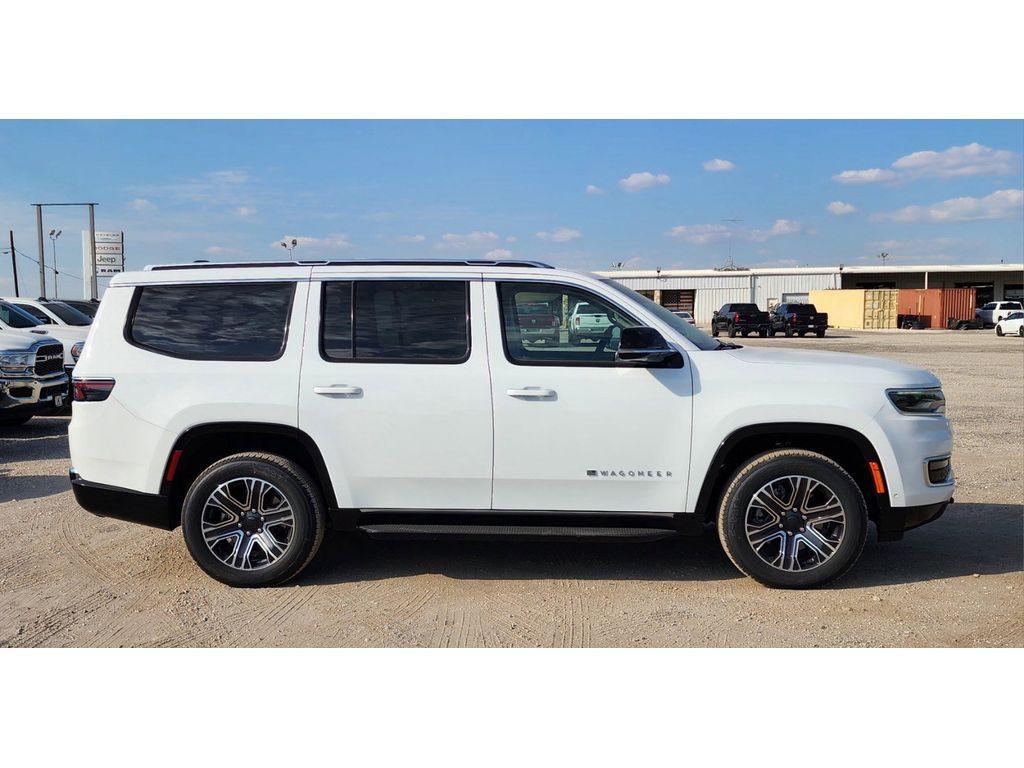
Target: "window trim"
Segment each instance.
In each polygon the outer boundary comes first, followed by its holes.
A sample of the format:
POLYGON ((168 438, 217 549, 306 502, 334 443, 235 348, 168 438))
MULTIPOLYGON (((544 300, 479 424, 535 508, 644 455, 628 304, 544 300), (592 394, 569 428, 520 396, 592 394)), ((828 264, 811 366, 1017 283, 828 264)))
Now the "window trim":
POLYGON ((637 365, 626 362, 608 361, 524 361, 515 359, 510 353, 508 345, 502 293, 501 286, 505 284, 518 284, 533 283, 543 286, 555 286, 591 295, 612 306, 619 312, 637 324, 630 327, 644 327, 644 323, 636 318, 635 313, 626 311, 618 303, 591 289, 569 283, 549 280, 520 280, 499 278, 491 281, 495 287, 496 292, 503 352, 507 361, 513 365, 529 367, 557 367, 576 368, 580 367, 597 368, 630 368, 637 369, 637 365))
POLYGON ((405 276, 391 278, 330 276, 321 278, 318 330, 318 348, 321 359, 331 364, 382 364, 423 365, 459 365, 468 362, 473 352, 472 335, 470 284, 475 281, 466 277, 438 278, 421 278, 405 276), (466 344, 465 354, 458 358, 431 359, 425 358, 390 357, 360 358, 355 357, 356 331, 356 283, 378 283, 409 282, 427 283, 450 282, 462 282, 464 289, 466 344), (350 326, 352 357, 344 358, 330 356, 324 347, 325 309, 326 290, 329 283, 350 283, 350 326))
MULTIPOLYGON (((200 285, 215 284, 202 282, 176 283, 150 283, 134 287, 123 331, 124 339, 129 345, 145 351, 175 359, 208 362, 272 362, 282 359, 286 350, 295 306, 296 280, 259 281, 260 286, 270 282, 274 284, 289 285, 291 289, 287 314, 284 320, 281 347, 274 356, 240 357, 224 357, 213 354, 202 354, 188 355, 171 352, 147 345, 134 339, 132 333, 137 311, 144 289, 154 287, 186 287, 200 285)), ((215 285, 227 285, 244 286, 254 284, 258 281, 239 281, 216 282, 215 285)))

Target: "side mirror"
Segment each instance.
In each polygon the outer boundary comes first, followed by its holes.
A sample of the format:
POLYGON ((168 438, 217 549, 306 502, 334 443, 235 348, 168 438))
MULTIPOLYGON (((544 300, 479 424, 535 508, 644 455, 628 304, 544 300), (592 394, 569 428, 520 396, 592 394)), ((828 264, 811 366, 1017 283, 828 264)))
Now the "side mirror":
POLYGON ((683 363, 682 354, 670 347, 658 330, 648 327, 633 327, 622 329, 615 357, 616 361, 642 367, 682 367, 683 363))

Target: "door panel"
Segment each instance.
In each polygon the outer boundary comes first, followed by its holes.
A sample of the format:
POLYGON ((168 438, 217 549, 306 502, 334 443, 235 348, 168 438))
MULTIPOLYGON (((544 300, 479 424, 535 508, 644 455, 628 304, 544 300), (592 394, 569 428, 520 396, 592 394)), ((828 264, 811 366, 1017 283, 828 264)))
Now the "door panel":
MULTIPOLYGON (((692 382, 689 364, 677 369, 649 369, 617 366, 613 362, 616 333, 610 333, 604 343, 562 335, 557 345, 527 346, 516 335, 516 302, 540 301, 565 307, 568 314, 577 301, 600 302, 615 308, 614 298, 583 286, 534 282, 535 289, 518 287, 525 284, 507 280, 499 291, 495 280, 484 283, 494 408, 494 509, 505 510, 682 512, 688 475, 692 406, 692 382), (503 311, 509 322, 508 334, 503 335, 503 311)), ((615 326, 639 324, 623 312, 610 315, 615 326)))
POLYGON ((449 352, 464 336, 452 314, 451 294, 445 290, 420 297, 406 287, 409 276, 359 277, 351 294, 337 284, 351 280, 344 272, 330 267, 317 267, 310 290, 299 397, 298 425, 320 445, 341 507, 424 509, 478 509, 490 507, 492 456, 491 398, 484 335, 482 287, 478 276, 458 275, 468 294, 468 356, 449 352), (331 318, 350 312, 356 329, 327 321, 321 353, 321 304, 325 297, 331 318), (417 361, 402 358, 410 355, 422 358, 417 361))

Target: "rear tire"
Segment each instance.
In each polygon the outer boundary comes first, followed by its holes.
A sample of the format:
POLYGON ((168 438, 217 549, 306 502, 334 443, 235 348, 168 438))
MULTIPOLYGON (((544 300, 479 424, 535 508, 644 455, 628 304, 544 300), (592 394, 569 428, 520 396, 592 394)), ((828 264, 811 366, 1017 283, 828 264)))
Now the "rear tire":
POLYGON ((231 586, 244 587, 279 585, 297 576, 314 557, 321 544, 326 526, 325 506, 319 488, 306 471, 290 460, 269 453, 242 453, 226 457, 212 464, 195 479, 185 498, 182 510, 182 526, 186 545, 195 562, 211 577, 231 586))
POLYGON ((766 330, 764 329, 760 329, 758 333, 761 338, 765 338, 770 333, 766 330))
POLYGON ((1018 332, 1018 336, 1023 337, 1024 337, 1024 325, 1023 325, 1019 327, 1018 332))
POLYGON ((735 338, 737 332, 735 328, 736 327, 734 327, 730 325, 728 329, 728 336, 731 338, 735 338))
POLYGON ((781 588, 803 588, 820 586, 841 577, 855 564, 865 545, 868 518, 865 500, 855 481, 839 464, 820 454, 800 449, 780 449, 757 456, 740 467, 723 494, 717 517, 719 537, 726 553, 739 570, 764 585, 781 588))
POLYGON ((713 323, 712 326, 711 330, 711 334, 714 338, 719 336, 719 329, 717 325, 713 323))
POLYGON ((821 329, 816 331, 816 335, 819 339, 820 338, 824 337, 826 332, 825 329, 821 329))
POLYGON ((770 327, 767 331, 768 338, 769 337, 774 337, 775 335, 775 329, 770 327))

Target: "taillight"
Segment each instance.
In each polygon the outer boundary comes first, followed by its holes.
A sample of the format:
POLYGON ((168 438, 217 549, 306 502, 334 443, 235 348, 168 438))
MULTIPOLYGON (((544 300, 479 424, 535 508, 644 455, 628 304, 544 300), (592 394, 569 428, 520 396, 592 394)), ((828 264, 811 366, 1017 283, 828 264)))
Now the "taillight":
POLYGON ((734 316, 734 322, 739 322, 740 320, 740 315, 737 313, 735 313, 734 316))
POLYGON ((794 315, 790 317, 790 322, 795 325, 797 321, 797 319, 795 315, 794 315))
POLYGON ((94 379, 74 378, 72 382, 73 392, 73 400, 81 402, 88 401, 102 401, 107 399, 115 384, 115 380, 111 379, 94 379))
POLYGON ((577 316, 575 319, 575 323, 576 327, 579 327, 581 323, 581 318, 577 316))

